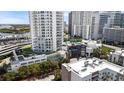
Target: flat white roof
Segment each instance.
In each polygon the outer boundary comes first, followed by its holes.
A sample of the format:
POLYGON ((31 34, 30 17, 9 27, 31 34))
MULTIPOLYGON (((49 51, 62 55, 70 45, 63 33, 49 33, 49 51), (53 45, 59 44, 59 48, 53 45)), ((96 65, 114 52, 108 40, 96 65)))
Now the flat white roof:
POLYGON ((123 74, 124 70, 121 69, 124 69, 124 67, 120 66, 117 65, 109 62, 105 60, 101 60, 96 58, 92 58, 88 59, 81 59, 78 61, 74 63, 63 64, 67 66, 66 67, 70 68, 73 72, 77 73, 80 77, 84 77, 88 75, 94 73, 92 72, 100 71, 107 68, 112 70, 121 74, 123 74), (88 66, 85 66, 84 63, 85 63, 88 62, 88 66), (121 70, 123 71, 120 71, 121 70))
POLYGON ((46 57, 46 55, 44 54, 40 55, 36 55, 29 57, 24 58, 27 60, 37 59, 46 57))
POLYGON ((15 64, 26 62, 38 60, 45 59, 43 58, 47 59, 47 56, 44 54, 40 55, 37 55, 29 57, 26 57, 26 58, 22 55, 20 55, 17 57, 21 56, 25 59, 23 60, 13 61, 10 63, 15 64))
POLYGON ((124 50, 116 50, 113 54, 124 56, 124 50))

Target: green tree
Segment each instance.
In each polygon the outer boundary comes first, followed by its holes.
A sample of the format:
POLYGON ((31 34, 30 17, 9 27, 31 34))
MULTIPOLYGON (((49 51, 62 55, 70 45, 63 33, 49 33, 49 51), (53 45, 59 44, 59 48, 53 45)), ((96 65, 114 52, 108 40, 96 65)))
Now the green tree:
POLYGON ((16 80, 16 73, 14 72, 9 72, 3 75, 3 80, 9 81, 13 81, 16 80))
POLYGON ((24 67, 20 67, 18 71, 18 74, 21 79, 24 79, 30 76, 31 72, 29 70, 27 66, 22 66, 24 67))
POLYGON ((61 71, 62 70, 58 69, 55 71, 55 75, 54 73, 55 77, 54 80, 57 81, 61 81, 61 71))
POLYGON ((94 49, 93 51, 93 55, 94 57, 98 57, 99 59, 100 55, 100 49, 94 49))
POLYGON ((1 67, 0 65, 0 74, 3 74, 7 72, 6 68, 7 70, 7 64, 4 63, 1 67))
POLYGON ((105 47, 100 47, 102 48, 94 49, 93 52, 93 56, 96 57, 104 59, 108 59, 108 55, 112 50, 112 49, 105 47))
POLYGON ((28 66, 29 68, 29 70, 32 76, 37 76, 41 74, 41 72, 40 65, 38 64, 33 64, 28 66))
POLYGON ((41 67, 42 74, 48 74, 50 71, 50 66, 48 61, 46 62, 44 62, 40 64, 40 69, 41 67))
POLYGON ((48 61, 49 67, 50 67, 50 71, 53 71, 59 68, 58 66, 58 62, 48 61))
POLYGON ((46 62, 44 62, 40 64, 40 67, 42 75, 47 75, 52 72, 55 72, 53 71, 59 68, 58 63, 59 62, 48 61, 46 62))

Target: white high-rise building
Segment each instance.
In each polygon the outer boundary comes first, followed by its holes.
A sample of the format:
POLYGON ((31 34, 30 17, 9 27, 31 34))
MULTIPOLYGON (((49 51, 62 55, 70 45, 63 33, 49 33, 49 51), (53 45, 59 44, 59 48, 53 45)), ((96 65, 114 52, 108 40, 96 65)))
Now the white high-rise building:
POLYGON ((92 11, 83 11, 82 13, 81 11, 81 16, 82 30, 82 38, 85 39, 91 39, 91 35, 92 25, 92 11))
POLYGON ((73 36, 79 36, 83 38, 84 39, 90 39, 91 37, 92 23, 92 16, 93 12, 91 11, 72 11, 74 12, 70 12, 69 17, 69 31, 72 37, 73 36))
POLYGON ((69 13, 69 29, 70 35, 74 37, 75 36, 81 36, 81 24, 80 20, 81 22, 80 16, 81 18, 81 12, 79 11, 73 11, 69 13))
POLYGON ((105 12, 101 12, 100 15, 99 29, 99 37, 101 40, 104 36, 103 32, 104 30, 104 28, 109 28, 107 29, 112 28, 116 26, 117 26, 121 28, 123 27, 123 13, 122 15, 121 11, 103 11, 105 12))
POLYGON ((99 37, 99 27, 100 17, 100 13, 98 11, 94 11, 92 15, 92 24, 91 35, 91 39, 97 40, 99 37))
POLYGON ((43 53, 46 52, 50 52, 55 51, 61 49, 61 46, 63 42, 63 37, 64 27, 63 12, 55 11, 33 11, 31 12, 30 13, 30 25, 32 37, 32 46, 34 51, 43 53))
POLYGON ((102 39, 103 35, 103 29, 108 22, 108 21, 110 14, 109 12, 100 12, 99 27, 98 35, 99 37, 97 38, 102 39))

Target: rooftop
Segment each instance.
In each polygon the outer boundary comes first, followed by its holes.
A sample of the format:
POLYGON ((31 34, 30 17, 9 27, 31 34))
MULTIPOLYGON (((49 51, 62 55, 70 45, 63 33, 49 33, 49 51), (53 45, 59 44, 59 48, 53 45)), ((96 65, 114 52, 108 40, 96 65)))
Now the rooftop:
POLYGON ((111 54, 114 54, 124 56, 124 50, 116 50, 116 51, 111 54))
POLYGON ((92 72, 100 71, 107 68, 119 73, 122 74, 124 73, 124 67, 119 66, 115 64, 109 62, 105 60, 102 60, 97 58, 93 58, 85 59, 87 58, 83 58, 81 59, 80 59, 74 63, 75 62, 71 63, 65 64, 62 65, 66 66, 67 69, 69 69, 74 72, 81 77, 84 77, 88 75, 94 73, 92 72))
POLYGON ((37 55, 29 57, 25 57, 22 55, 18 55, 19 62, 17 59, 16 61, 14 57, 14 60, 12 60, 12 64, 15 64, 20 62, 24 62, 28 61, 35 60, 43 59, 47 57, 44 53, 43 55, 37 55))

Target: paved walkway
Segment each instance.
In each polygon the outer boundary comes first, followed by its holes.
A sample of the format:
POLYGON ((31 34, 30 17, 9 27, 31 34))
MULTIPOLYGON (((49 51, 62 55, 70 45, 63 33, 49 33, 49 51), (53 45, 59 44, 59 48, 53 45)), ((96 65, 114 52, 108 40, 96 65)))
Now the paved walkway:
POLYGON ((52 81, 53 80, 55 76, 53 75, 49 75, 49 76, 42 79, 37 79, 34 81, 52 81))
POLYGON ((56 77, 54 75, 50 75, 44 78, 39 79, 35 77, 33 77, 29 79, 21 80, 24 81, 51 81, 56 77))

